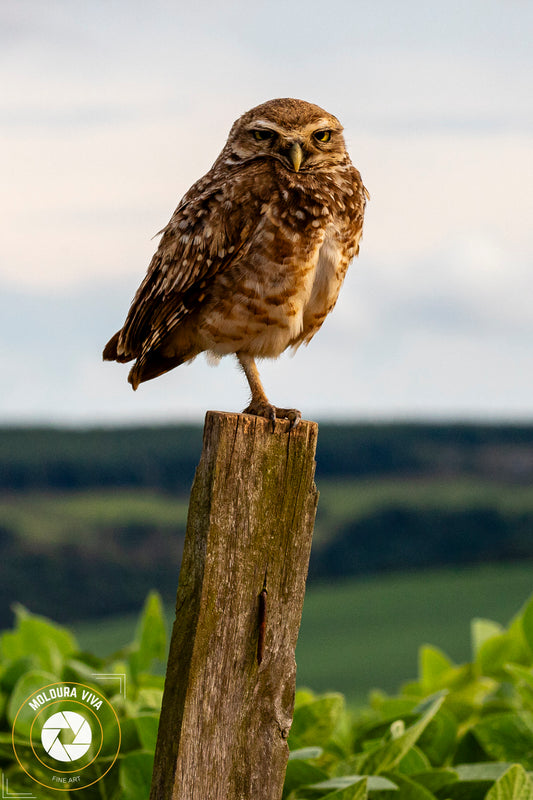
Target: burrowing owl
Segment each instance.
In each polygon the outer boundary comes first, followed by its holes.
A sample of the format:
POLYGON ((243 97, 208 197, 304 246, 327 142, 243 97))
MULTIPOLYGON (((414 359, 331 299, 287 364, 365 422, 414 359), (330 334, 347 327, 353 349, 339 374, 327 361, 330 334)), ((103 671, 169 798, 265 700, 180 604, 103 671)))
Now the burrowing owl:
POLYGON ((302 416, 298 410, 277 408, 266 397, 254 359, 277 358, 285 349, 309 342, 335 304, 350 260, 358 253, 367 192, 348 155, 338 119, 317 106, 297 99, 274 99, 248 111, 235 122, 223 150, 208 173, 189 189, 162 233, 160 243, 122 327, 104 348, 103 359, 124 362, 136 359, 128 377, 133 389, 206 351, 215 358, 235 353, 251 389, 251 402, 244 412, 270 418, 288 418, 294 427, 302 416))

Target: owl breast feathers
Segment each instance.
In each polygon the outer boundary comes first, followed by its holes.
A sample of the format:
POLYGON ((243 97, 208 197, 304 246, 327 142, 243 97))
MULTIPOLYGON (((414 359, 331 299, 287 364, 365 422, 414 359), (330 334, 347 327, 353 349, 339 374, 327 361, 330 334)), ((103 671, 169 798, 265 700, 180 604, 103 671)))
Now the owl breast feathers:
POLYGON ((335 305, 349 263, 359 250, 367 192, 348 155, 338 120, 316 105, 293 99, 276 99, 251 109, 234 123, 225 146, 210 171, 189 189, 164 229, 160 243, 134 299, 122 329, 115 334, 104 349, 104 359, 126 362, 136 359, 128 378, 134 389, 142 382, 156 377, 205 351, 215 357, 235 353, 248 379, 252 397, 246 412, 274 419, 283 416, 296 425, 301 415, 296 409, 280 409, 268 403, 253 359, 278 357, 285 349, 309 342, 335 305))

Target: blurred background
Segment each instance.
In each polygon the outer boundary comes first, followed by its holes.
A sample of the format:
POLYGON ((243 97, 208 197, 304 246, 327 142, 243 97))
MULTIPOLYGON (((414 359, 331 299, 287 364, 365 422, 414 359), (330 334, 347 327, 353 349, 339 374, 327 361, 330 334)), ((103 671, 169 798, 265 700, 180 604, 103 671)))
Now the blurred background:
POLYGON ((416 645, 427 639, 459 659, 468 656, 468 619, 488 615, 503 623, 530 593, 533 550, 533 427, 531 423, 533 332, 533 237, 530 189, 533 182, 533 6, 525 0, 476 0, 435 4, 421 0, 318 3, 172 2, 0 1, 1 82, 0 469, 0 619, 8 627, 14 600, 72 625, 89 647, 113 650, 128 640, 131 618, 152 586, 173 606, 191 480, 200 454, 202 421, 206 408, 236 411, 247 405, 247 386, 230 358, 213 369, 202 358, 131 393, 124 366, 101 363, 101 348, 122 322, 155 247, 151 237, 165 225, 183 193, 216 159, 233 121, 250 107, 278 95, 312 100, 340 118, 351 155, 371 195, 360 257, 351 267, 337 307, 309 348, 261 367, 267 393, 276 404, 296 406, 321 425, 316 471, 321 497, 298 659, 300 682, 360 697, 371 685, 393 688, 416 671, 416 645))

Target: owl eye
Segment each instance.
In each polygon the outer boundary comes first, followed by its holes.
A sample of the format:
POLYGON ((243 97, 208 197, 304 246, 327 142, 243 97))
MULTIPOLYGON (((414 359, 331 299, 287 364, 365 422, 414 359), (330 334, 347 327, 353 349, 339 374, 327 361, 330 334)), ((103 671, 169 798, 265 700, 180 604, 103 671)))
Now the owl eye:
POLYGON ((322 130, 320 131, 316 131, 313 135, 315 139, 319 142, 323 143, 327 143, 330 140, 331 136, 331 131, 329 130, 322 130))
POLYGON ((258 141, 263 141, 268 140, 273 138, 274 132, 270 130, 266 129, 256 129, 252 131, 254 138, 258 141))

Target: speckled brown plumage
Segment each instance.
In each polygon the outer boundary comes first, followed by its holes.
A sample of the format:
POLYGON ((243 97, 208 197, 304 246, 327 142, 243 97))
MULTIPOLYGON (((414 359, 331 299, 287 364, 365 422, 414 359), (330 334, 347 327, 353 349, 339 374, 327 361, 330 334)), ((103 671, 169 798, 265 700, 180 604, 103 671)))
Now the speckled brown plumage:
POLYGON ((289 98, 269 101, 248 111, 234 123, 224 148, 209 172, 189 189, 162 233, 162 238, 121 330, 114 335, 104 350, 104 359, 125 362, 136 359, 128 378, 134 389, 142 382, 154 378, 205 351, 215 357, 235 353, 250 383, 252 399, 245 412, 273 418, 286 416, 294 425, 300 417, 299 410, 272 407, 263 391, 254 358, 277 358, 285 349, 309 342, 335 305, 349 262, 358 253, 367 193, 347 153, 339 120, 314 104, 289 98))

